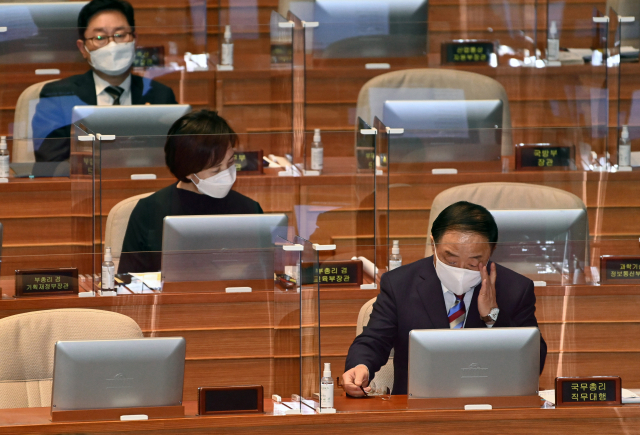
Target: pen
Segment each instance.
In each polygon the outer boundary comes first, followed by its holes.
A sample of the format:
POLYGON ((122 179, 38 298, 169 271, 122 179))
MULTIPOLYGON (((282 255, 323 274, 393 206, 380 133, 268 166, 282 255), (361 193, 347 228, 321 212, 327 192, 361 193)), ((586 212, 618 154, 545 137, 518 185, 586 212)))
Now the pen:
POLYGON ((368 395, 366 391, 365 391, 363 386, 361 385, 360 384, 360 389, 361 389, 365 397, 368 397, 368 395))

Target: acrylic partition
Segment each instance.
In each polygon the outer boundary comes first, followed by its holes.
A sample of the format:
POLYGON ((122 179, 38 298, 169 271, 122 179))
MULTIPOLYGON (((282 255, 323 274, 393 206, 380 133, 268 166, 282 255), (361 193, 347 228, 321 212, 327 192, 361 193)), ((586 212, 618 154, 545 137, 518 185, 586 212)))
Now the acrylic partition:
MULTIPOLYGON (((240 24, 232 26, 233 59, 229 65, 221 65, 221 44, 225 26, 207 25, 206 33, 213 37, 205 38, 202 27, 190 25, 192 13, 185 12, 183 18, 186 24, 144 24, 153 14, 160 22, 168 20, 165 10, 141 9, 134 41, 136 49, 131 94, 124 93, 122 105, 173 104, 189 105, 191 110, 209 109, 216 111, 229 122, 238 133, 278 132, 292 132, 293 118, 292 110, 293 74, 291 48, 293 28, 287 27, 289 22, 275 12, 272 16, 262 17, 256 35, 240 24)), ((98 104, 98 100, 85 90, 94 86, 90 68, 76 47, 77 31, 76 27, 50 29, 73 38, 70 43, 46 37, 48 30, 43 28, 40 35, 37 30, 17 28, 14 35, 10 25, 8 31, 0 34, 0 46, 9 45, 24 56, 11 56, 0 62, 1 85, 0 90, 0 136, 9 136, 17 140, 15 148, 9 148, 14 163, 66 159, 65 154, 41 155, 34 148, 32 137, 62 137, 71 135, 67 126, 79 118, 73 118, 73 106, 98 104), (72 78, 74 84, 66 84, 63 91, 52 82, 72 78), (56 47, 68 51, 73 62, 58 52, 56 47), (61 91, 70 94, 60 98, 61 91)), ((141 129, 125 132, 99 132, 106 135, 164 135, 169 128, 147 130, 141 129)), ((284 149, 273 149, 280 155, 291 154, 293 144, 289 138, 284 149)), ((32 7, 49 6, 54 9, 77 2, 47 4, 34 3, 32 7)), ((201 15, 195 5, 193 13, 193 17, 201 15)), ((13 5, 1 5, 7 9, 13 5)), ((171 22, 180 21, 172 17, 171 22)))
MULTIPOLYGON (((12 163, 9 176, 0 186, 0 254, 8 257, 2 266, 2 275, 11 275, 18 269, 65 267, 69 261, 83 273, 90 274, 96 273, 93 265, 87 261, 99 244, 95 219, 94 187, 99 181, 91 170, 82 171, 81 166, 85 164, 85 169, 90 168, 93 157, 90 145, 72 165, 69 161, 47 163, 35 165, 31 163, 16 165, 12 163)), ((34 143, 46 143, 52 140, 33 138, 34 143)), ((8 149, 14 146, 15 140, 7 138, 8 149)), ((70 138, 55 139, 69 146, 70 138)))
MULTIPOLYGON (((636 372, 634 362, 638 357, 638 349, 633 338, 640 321, 636 307, 640 297, 636 289, 640 279, 640 265, 636 265, 638 256, 637 239, 620 237, 599 248, 598 255, 627 253, 637 258, 611 258, 601 266, 599 257, 589 267, 571 270, 560 262, 550 261, 546 252, 531 249, 526 253, 515 253, 513 247, 523 248, 523 244, 497 243, 495 252, 514 251, 511 263, 496 258, 498 291, 505 291, 499 282, 512 270, 518 271, 518 263, 530 269, 545 263, 556 274, 564 276, 564 283, 541 282, 539 274, 533 281, 523 281, 523 289, 531 296, 535 295, 535 312, 524 321, 505 303, 499 315, 510 316, 512 322, 523 322, 518 326, 532 326, 533 314, 548 349, 538 385, 540 391, 553 389, 555 378, 561 376, 621 376, 623 389, 640 389, 640 378, 636 372), (635 251, 624 250, 632 243, 636 244, 635 251)), ((382 289, 366 290, 353 286, 320 284, 320 299, 321 361, 331 363, 336 398, 343 395, 342 376, 348 351, 355 338, 369 322, 373 302, 382 289)), ((393 359, 399 355, 392 353, 381 358, 390 365, 376 372, 373 382, 371 397, 364 399, 335 400, 337 412, 347 411, 355 406, 360 410, 381 411, 422 408, 429 408, 428 404, 398 396, 388 397, 387 388, 393 391, 393 359), (363 400, 357 406, 349 400, 363 400)), ((399 246, 404 266, 412 262, 411 254, 416 251, 424 258, 425 243, 415 244, 404 243, 399 246)), ((467 309, 467 316, 478 316, 476 294, 467 309)), ((477 318, 466 318, 469 325, 481 325, 477 318)), ((424 324, 414 324, 413 328, 429 328, 428 317, 424 324)), ((441 293, 442 289, 425 288, 420 291, 441 293)), ((573 240, 570 245, 585 245, 585 240, 573 240)), ((428 269, 433 258, 429 257, 423 267, 428 269)), ((530 365, 535 368, 538 362, 538 354, 530 365)), ((442 305, 442 318, 446 319, 446 307, 442 305)), ((398 322, 402 323, 402 313, 398 313, 398 322)), ((393 288, 396 295, 404 290, 393 288)), ((486 244, 480 249, 490 249, 486 244)), ((530 395, 537 394, 534 388, 530 395)))
MULTIPOLYGON (((0 278, 2 318, 17 314, 49 309, 74 308, 111 311, 130 317, 139 325, 145 337, 185 337, 187 345, 183 401, 196 401, 199 387, 250 385, 261 385, 264 389, 264 399, 278 393, 291 407, 301 407, 300 403, 292 403, 292 395, 301 396, 301 349, 306 346, 301 321, 305 319, 300 284, 283 278, 300 267, 303 254, 311 260, 309 268, 314 270, 313 256, 300 251, 285 250, 291 243, 280 239, 275 246, 257 260, 252 249, 237 253, 247 264, 255 259, 253 269, 264 269, 266 286, 249 291, 245 288, 229 288, 229 276, 222 277, 212 268, 201 262, 206 253, 165 252, 162 275, 158 273, 136 273, 119 277, 123 282, 118 287, 117 297, 99 294, 100 278, 84 272, 79 265, 94 262, 93 255, 16 255, 9 250, 2 254, 2 264, 26 269, 46 266, 77 267, 78 277, 61 278, 44 272, 22 281, 23 296, 16 298, 16 280, 12 271, 3 268, 0 278), (192 267, 198 263, 201 267, 193 271, 203 281, 179 288, 170 286, 171 262, 188 258, 192 267)), ((210 250, 205 255, 216 264, 228 264, 234 252, 210 250)), ((272 405, 268 399, 266 412, 287 413, 290 408, 272 405)), ((242 270, 237 264, 235 269, 226 267, 227 275, 242 270)), ((90 331, 86 331, 86 339, 95 338, 90 331)))

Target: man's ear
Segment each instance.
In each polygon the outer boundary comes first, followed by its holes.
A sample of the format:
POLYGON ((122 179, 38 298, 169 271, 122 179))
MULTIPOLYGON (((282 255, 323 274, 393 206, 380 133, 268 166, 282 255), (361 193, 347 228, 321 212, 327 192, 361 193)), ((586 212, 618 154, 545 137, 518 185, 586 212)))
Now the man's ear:
POLYGON ((84 41, 80 39, 79 39, 76 41, 77 47, 85 60, 89 61, 90 56, 89 52, 86 50, 84 41))

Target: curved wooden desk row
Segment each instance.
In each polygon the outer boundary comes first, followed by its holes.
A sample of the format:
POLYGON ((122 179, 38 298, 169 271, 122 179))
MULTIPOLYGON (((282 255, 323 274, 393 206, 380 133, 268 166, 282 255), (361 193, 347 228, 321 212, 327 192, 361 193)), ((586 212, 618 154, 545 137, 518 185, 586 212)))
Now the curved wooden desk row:
MULTIPOLYGON (((607 73, 606 68, 583 65, 552 68, 512 68, 504 62, 496 68, 485 66, 442 66, 430 57, 420 57, 399 63, 398 59, 380 59, 393 65, 389 70, 364 69, 367 60, 354 60, 335 64, 321 60, 307 60, 306 79, 304 83, 305 129, 311 133, 313 129, 353 131, 358 94, 363 85, 370 79, 387 72, 410 68, 444 68, 475 72, 494 78, 505 87, 509 100, 513 128, 568 127, 581 127, 590 128, 595 119, 601 119, 603 107, 620 100, 620 111, 629 115, 635 90, 640 89, 639 64, 621 64, 620 97, 616 88, 607 93, 605 86, 607 73)), ((179 102, 192 105, 194 109, 207 108, 218 111, 240 133, 267 133, 291 131, 293 126, 292 95, 293 76, 290 68, 284 70, 270 67, 268 51, 269 40, 262 37, 260 51, 250 51, 246 54, 236 54, 235 71, 170 72, 153 78, 172 88, 179 102)), ((10 135, 16 103, 21 92, 32 84, 56 77, 61 78, 85 72, 86 65, 65 65, 53 64, 46 67, 59 69, 63 72, 57 76, 41 76, 32 72, 33 66, 27 72, 6 70, 0 73, 0 135, 10 135)), ((276 138, 267 135, 249 137, 266 152, 283 155, 291 145, 291 138, 276 138)), ((331 156, 352 155, 352 150, 325 143, 325 154, 331 156)), ((609 125, 617 126, 617 116, 610 112, 609 125)), ((591 137, 591 133, 585 132, 585 137, 591 137)))
POLYGON ((452 428, 463 433, 500 434, 549 434, 572 435, 577 434, 596 435, 617 433, 632 434, 640 433, 640 405, 625 405, 613 408, 516 409, 483 411, 433 410, 407 410, 407 396, 394 396, 385 402, 380 398, 356 399, 339 396, 333 401, 338 413, 325 415, 272 415, 272 400, 265 400, 265 414, 240 414, 221 416, 197 416, 196 402, 185 402, 185 418, 172 418, 127 422, 99 422, 55 423, 49 422, 49 408, 12 409, 0 410, 0 434, 38 433, 43 434, 78 433, 165 434, 284 434, 306 434, 313 433, 338 434, 366 434, 377 433, 400 434, 412 433, 451 434, 452 428))
MULTIPOLYGON (((432 175, 428 173, 393 174, 387 184, 394 186, 389 191, 390 210, 388 218, 391 237, 401 240, 401 244, 417 246, 415 252, 405 258, 406 263, 421 257, 425 243, 431 203, 438 193, 460 184, 489 182, 513 182, 545 185, 569 191, 582 199, 588 208, 591 235, 594 239, 592 263, 601 255, 638 254, 640 198, 637 193, 640 182, 640 172, 610 173, 577 172, 520 172, 498 173, 493 172, 461 173, 454 175, 432 175)), ((8 183, 0 184, 0 221, 4 226, 4 274, 17 268, 44 267, 45 263, 51 267, 70 266, 66 254, 90 253, 92 211, 90 184, 60 178, 50 179, 13 179, 8 183)), ((374 233, 374 180, 386 187, 386 181, 364 174, 357 175, 350 158, 326 158, 326 173, 319 177, 280 177, 273 175, 238 177, 235 187, 238 191, 258 201, 266 212, 288 214, 290 225, 297 225, 296 206, 303 205, 325 212, 318 217, 311 241, 315 243, 336 243, 346 254, 372 242, 374 233)), ((96 231, 103 236, 108 212, 119 201, 135 195, 158 190, 172 183, 174 179, 162 178, 155 180, 103 180, 101 195, 102 222, 96 220, 96 231)))
MULTIPOLYGON (((274 393, 284 396, 296 390, 300 377, 300 351, 306 357, 317 356, 317 295, 313 289, 303 291, 302 298, 293 292, 269 291, 240 294, 212 293, 164 293, 158 294, 84 298, 69 296, 13 299, 13 278, 0 279, 3 297, 0 301, 0 318, 31 311, 60 308, 91 308, 113 311, 130 316, 139 324, 146 336, 157 337, 184 336, 187 342, 184 400, 196 400, 198 386, 261 384, 265 389, 265 398, 274 393), (301 338, 300 318, 303 326, 301 338)), ((624 388, 640 388, 640 374, 637 369, 640 352, 637 337, 640 333, 640 291, 637 286, 624 285, 537 287, 537 318, 549 349, 546 365, 540 380, 541 389, 551 389, 556 376, 621 375, 624 388)), ((362 305, 378 294, 378 290, 362 290, 352 287, 334 288, 322 288, 320 296, 320 325, 322 362, 331 362, 336 377, 340 374, 350 345, 355 336, 357 315, 362 305)))

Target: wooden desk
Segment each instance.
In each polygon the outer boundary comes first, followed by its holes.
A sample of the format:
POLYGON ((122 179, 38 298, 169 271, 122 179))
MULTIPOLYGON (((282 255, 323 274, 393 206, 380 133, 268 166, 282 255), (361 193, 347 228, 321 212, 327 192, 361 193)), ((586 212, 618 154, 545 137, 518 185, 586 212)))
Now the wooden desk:
POLYGON ((636 405, 625 405, 614 408, 522 409, 481 411, 453 411, 406 410, 406 396, 395 396, 390 400, 336 397, 334 403, 339 413, 324 415, 303 415, 275 416, 268 413, 258 415, 254 414, 217 416, 197 416, 195 403, 186 402, 186 414, 184 418, 164 419, 129 422, 99 422, 53 423, 49 421, 49 408, 14 409, 0 410, 0 434, 38 433, 43 434, 78 433, 166 434, 257 434, 304 434, 315 433, 338 434, 364 434, 379 433, 400 434, 413 433, 450 434, 453 426, 459 432, 486 434, 546 434, 551 433, 563 435, 586 434, 598 435, 615 433, 640 434, 640 407, 636 405))
MULTIPOLYGON (((300 327, 300 295, 267 291, 244 294, 207 293, 157 294, 83 298, 69 296, 41 298, 3 298, 0 302, 0 318, 31 311, 60 308, 88 308, 114 311, 129 316, 139 324, 146 336, 155 337, 183 336, 187 339, 186 369, 184 394, 185 400, 195 400, 198 386, 245 384, 262 384, 265 388, 265 398, 275 393, 285 396, 283 391, 291 388, 290 380, 299 377, 300 327)), ((636 337, 640 334, 640 291, 633 285, 596 285, 536 287, 536 314, 542 334, 548 345, 548 356, 540 382, 540 389, 553 389, 553 380, 558 376, 620 375, 625 388, 640 388, 640 373, 637 369, 640 351, 636 337)), ((331 362, 336 377, 341 373, 349 347, 355 337, 357 317, 362 304, 378 295, 378 290, 329 287, 320 290, 320 325, 322 362, 331 362)), ((313 290, 304 290, 302 310, 305 355, 314 355, 318 311, 313 290)), ((14 283, 11 277, 0 279, 2 294, 11 295, 14 283)))
MULTIPOLYGON (((431 205, 437 194, 451 187, 469 183, 490 182, 512 182, 544 185, 568 191, 580 197, 587 206, 592 242, 592 264, 603 254, 639 254, 640 221, 636 218, 640 210, 640 200, 636 194, 640 181, 640 171, 617 173, 575 172, 516 172, 500 173, 490 172, 462 173, 455 175, 432 175, 427 173, 393 174, 388 184, 393 186, 389 191, 390 204, 389 225, 391 237, 410 247, 404 252, 406 264, 423 256, 431 205)), ((361 246, 372 243, 374 232, 373 175, 356 173, 353 160, 348 158, 326 158, 326 173, 319 177, 280 177, 273 175, 238 177, 234 188, 259 202, 266 213, 287 213, 290 225, 298 226, 296 206, 307 206, 321 213, 315 223, 318 228, 312 229, 311 241, 315 243, 338 243, 338 254, 348 255, 361 246)), ((72 212, 72 182, 68 179, 16 179, 0 184, 0 221, 4 226, 4 273, 20 268, 43 266, 43 260, 53 267, 69 265, 61 255, 75 253, 90 246, 90 239, 76 240, 73 231, 79 225, 91 226, 91 214, 79 216, 72 212)), ((104 180, 102 187, 102 222, 98 221, 97 234, 104 234, 108 213, 115 204, 134 195, 158 190, 173 183, 174 179, 162 178, 155 180, 104 180)), ((103 239, 97 239, 98 247, 103 239)))

